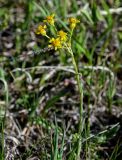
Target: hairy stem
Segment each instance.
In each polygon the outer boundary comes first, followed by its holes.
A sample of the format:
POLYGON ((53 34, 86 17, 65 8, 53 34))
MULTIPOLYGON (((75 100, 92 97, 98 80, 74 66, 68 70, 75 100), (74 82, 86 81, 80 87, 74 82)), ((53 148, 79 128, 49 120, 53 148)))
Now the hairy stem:
POLYGON ((80 109, 79 107, 80 111, 80 117, 79 122, 78 133, 79 137, 78 142, 77 151, 76 160, 80 160, 81 145, 81 140, 82 136, 81 136, 83 128, 83 90, 82 83, 80 79, 80 75, 79 74, 78 69, 74 56, 73 52, 71 48, 67 47, 69 53, 70 53, 72 60, 73 65, 75 70, 77 83, 80 96, 80 109))

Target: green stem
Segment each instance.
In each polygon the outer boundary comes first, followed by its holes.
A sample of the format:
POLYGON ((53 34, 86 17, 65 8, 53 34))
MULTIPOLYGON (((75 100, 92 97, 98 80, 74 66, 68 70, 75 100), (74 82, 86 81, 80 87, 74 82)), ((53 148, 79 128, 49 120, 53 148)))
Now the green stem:
POLYGON ((81 145, 81 140, 82 136, 81 136, 83 128, 83 91, 82 82, 81 82, 79 74, 78 69, 74 56, 73 52, 71 48, 67 47, 68 51, 70 54, 72 59, 72 63, 73 63, 76 75, 76 77, 78 88, 80 95, 80 117, 79 121, 78 134, 79 134, 78 145, 77 151, 76 160, 80 160, 81 145))

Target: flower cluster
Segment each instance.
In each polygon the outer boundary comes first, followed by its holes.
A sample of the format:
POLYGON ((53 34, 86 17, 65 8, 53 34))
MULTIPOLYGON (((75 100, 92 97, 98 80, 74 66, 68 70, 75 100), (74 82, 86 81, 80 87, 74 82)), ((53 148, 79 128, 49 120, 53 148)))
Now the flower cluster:
POLYGON ((73 17, 71 17, 70 19, 69 17, 70 28, 73 30, 76 26, 76 24, 80 22, 80 21, 73 17))
POLYGON ((67 33, 62 30, 61 30, 59 31, 58 32, 58 36, 62 42, 63 41, 66 42, 67 38, 67 33))
POLYGON ((40 34, 44 36, 46 35, 46 30, 47 26, 45 25, 39 25, 36 30, 36 34, 39 35, 40 34))
POLYGON ((49 23, 49 24, 54 26, 55 19, 54 21, 55 14, 54 14, 47 16, 45 20, 42 22, 45 22, 49 23))
MULTIPOLYGON (((41 35, 45 36, 49 39, 49 43, 48 47, 51 47, 55 49, 56 50, 62 48, 64 48, 71 42, 67 39, 71 39, 71 33, 70 35, 62 30, 57 31, 57 29, 55 27, 55 14, 53 14, 48 16, 43 20, 44 25, 43 23, 43 25, 39 25, 36 30, 35 32, 37 35, 41 35), (55 37, 50 37, 48 36, 46 31, 47 27, 47 25, 50 25, 54 27, 56 31, 57 32, 55 37)), ((80 21, 73 17, 69 18, 69 25, 72 32, 76 26, 76 24, 80 22, 80 21)))
POLYGON ((50 44, 47 46, 52 47, 54 47, 55 51, 56 50, 60 48, 62 48, 62 44, 60 38, 51 38, 49 41, 50 44))

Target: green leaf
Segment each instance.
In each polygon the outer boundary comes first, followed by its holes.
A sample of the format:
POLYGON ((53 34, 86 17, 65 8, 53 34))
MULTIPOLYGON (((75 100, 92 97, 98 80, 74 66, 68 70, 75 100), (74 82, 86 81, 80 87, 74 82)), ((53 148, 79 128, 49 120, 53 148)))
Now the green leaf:
POLYGON ((67 93, 66 89, 59 91, 58 93, 48 100, 44 108, 43 113, 48 111, 50 108, 54 107, 55 103, 62 97, 66 95, 68 92, 67 93))
POLYGON ((81 14, 83 14, 83 16, 85 16, 90 24, 93 25, 94 23, 92 19, 90 14, 87 12, 89 11, 83 10, 82 9, 81 14))

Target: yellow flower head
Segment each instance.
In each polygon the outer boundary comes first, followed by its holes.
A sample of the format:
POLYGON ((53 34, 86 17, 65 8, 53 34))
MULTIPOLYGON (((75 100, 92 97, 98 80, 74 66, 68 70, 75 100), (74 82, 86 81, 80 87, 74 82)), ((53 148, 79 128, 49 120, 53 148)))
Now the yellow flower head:
POLYGON ((67 39, 67 33, 62 30, 61 29, 58 33, 58 37, 59 37, 61 41, 65 42, 67 39))
POLYGON ((40 34, 44 36, 46 35, 46 30, 47 26, 45 25, 39 25, 36 30, 35 32, 38 36, 40 34))
POLYGON ((56 50, 60 48, 62 48, 62 46, 60 38, 51 38, 49 42, 50 43, 49 47, 54 47, 55 51, 56 50))
POLYGON ((55 14, 54 14, 47 16, 45 20, 43 21, 48 23, 49 23, 49 24, 54 26, 55 19, 54 21, 55 14))
POLYGON ((73 17, 71 17, 70 19, 69 17, 70 28, 73 29, 77 26, 75 25, 80 22, 79 20, 73 17))

